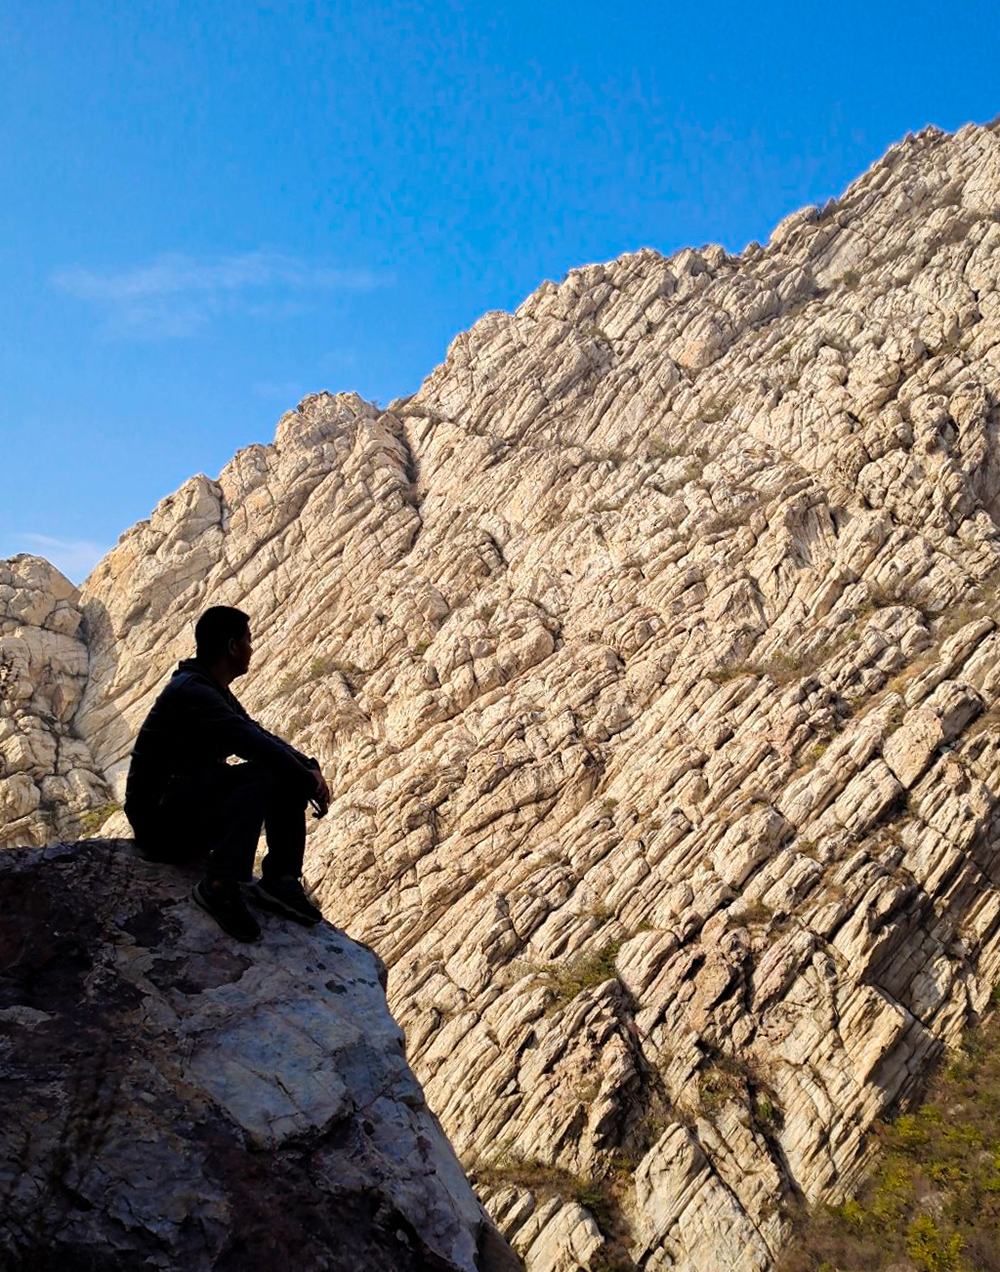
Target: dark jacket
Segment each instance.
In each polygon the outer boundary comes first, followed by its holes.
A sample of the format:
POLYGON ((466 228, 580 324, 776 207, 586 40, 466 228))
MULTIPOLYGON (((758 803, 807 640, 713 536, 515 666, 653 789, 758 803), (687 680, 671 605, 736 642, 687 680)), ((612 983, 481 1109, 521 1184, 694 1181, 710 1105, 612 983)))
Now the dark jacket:
POLYGON ((223 766, 230 755, 271 766, 307 794, 315 789, 314 762, 252 719, 233 694, 196 658, 180 662, 167 685, 160 693, 140 729, 132 753, 126 789, 125 811, 133 822, 136 814, 141 818, 157 808, 172 779, 201 773, 214 766, 223 766))

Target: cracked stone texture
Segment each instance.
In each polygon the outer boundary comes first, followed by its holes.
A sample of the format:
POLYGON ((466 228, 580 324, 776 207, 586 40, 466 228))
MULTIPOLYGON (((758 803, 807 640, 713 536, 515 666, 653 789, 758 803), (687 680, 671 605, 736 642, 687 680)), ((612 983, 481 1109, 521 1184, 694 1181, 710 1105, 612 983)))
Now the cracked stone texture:
POLYGON ((13 844, 38 846, 89 830, 113 798, 88 746, 71 724, 87 682, 88 652, 82 633, 77 589, 43 558, 23 554, 0 562, 0 848, 13 844))
POLYGON ((512 314, 490 313, 457 339, 417 394, 383 411, 353 395, 308 397, 280 421, 274 444, 241 450, 216 480, 196 476, 123 537, 82 588, 91 673, 73 724, 119 793, 134 733, 207 603, 235 603, 251 613, 257 648, 252 674, 236 687, 251 711, 323 763, 335 796, 329 817, 310 826, 306 873, 329 917, 375 947, 390 967, 390 998, 418 1078, 485 1200, 531 1272, 595 1266, 610 1256, 608 1215, 565 1181, 601 1185, 629 1256, 643 1269, 767 1269, 788 1233, 788 1200, 841 1198, 867 1166, 871 1122, 915 1092, 930 1060, 987 1004, 1000 972, 997 779, 1000 774, 1000 634, 994 621, 1000 568, 1000 137, 994 125, 947 135, 931 128, 896 145, 835 202, 795 213, 737 258, 714 246, 665 258, 647 250, 546 283, 512 314))
POLYGON ((0 1064, 7 1107, 0 1123, 0 1188, 4 1217, 0 1251, 3 1267, 254 1269, 294 1256, 296 1266, 312 1271, 513 1272, 519 1265, 480 1206, 405 1060, 403 1035, 386 1008, 381 960, 326 923, 310 931, 267 917, 262 941, 247 947, 231 941, 188 899, 194 873, 145 863, 125 841, 93 842, 0 853, 0 1064))

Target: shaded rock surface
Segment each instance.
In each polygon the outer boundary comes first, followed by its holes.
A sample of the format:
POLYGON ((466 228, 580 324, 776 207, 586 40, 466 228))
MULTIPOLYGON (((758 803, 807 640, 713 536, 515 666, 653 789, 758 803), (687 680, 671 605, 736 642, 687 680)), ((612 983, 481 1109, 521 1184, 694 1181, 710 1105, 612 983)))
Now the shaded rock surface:
POLYGON ((239 947, 190 901, 190 873, 143 862, 124 843, 98 842, 0 854, 0 1063, 5 1112, 0 1122, 0 1261, 4 1267, 245 1269, 278 1266, 287 1259, 307 1270, 472 1269, 512 1272, 518 1265, 483 1213, 405 1060, 403 1036, 386 1009, 378 957, 326 924, 310 930, 268 921, 261 943, 239 947))
POLYGON ((80 591, 91 669, 73 724, 119 796, 133 734, 207 603, 235 603, 253 615, 257 661, 240 694, 263 721, 324 762, 335 797, 329 818, 311 827, 306 872, 331 918, 374 946, 390 967, 390 998, 430 1102, 497 1219, 533 1272, 600 1266, 623 1246, 642 1269, 766 1269, 787 1233, 789 1201, 841 1197, 867 1164, 867 1128, 917 1086, 929 1060, 986 1006, 1000 970, 997 784, 1000 773, 1000 449, 1000 135, 971 125, 951 137, 931 128, 897 145, 836 202, 795 213, 737 258, 714 246, 665 258, 647 250, 546 283, 512 314, 489 314, 460 337, 416 395, 383 411, 353 395, 309 397, 280 421, 274 443, 241 451, 214 481, 196 476, 124 536, 80 591))

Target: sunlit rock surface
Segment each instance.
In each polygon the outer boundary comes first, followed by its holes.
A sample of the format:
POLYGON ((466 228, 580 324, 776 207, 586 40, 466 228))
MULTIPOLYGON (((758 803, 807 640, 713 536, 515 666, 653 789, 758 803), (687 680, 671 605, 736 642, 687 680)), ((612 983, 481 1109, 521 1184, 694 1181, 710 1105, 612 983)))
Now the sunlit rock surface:
POLYGON ((0 845, 43 845, 59 837, 94 829, 108 811, 112 795, 87 746, 72 723, 87 681, 88 653, 82 631, 77 589, 42 558, 23 554, 0 562, 0 845))
POLYGON ((196 476, 124 537, 82 588, 91 674, 72 723, 119 794, 133 734, 208 603, 234 603, 251 613, 258 654, 249 677, 235 686, 252 712, 323 762, 336 797, 329 817, 311 828, 306 872, 329 916, 387 960, 391 1002, 432 1109, 531 1272, 595 1266, 626 1251, 643 1269, 766 1269, 787 1233, 790 1198, 839 1198, 865 1167, 870 1123, 915 1087, 928 1062, 987 1002, 1000 973, 1000 902, 996 796, 1000 762, 1000 636, 995 623, 1000 560, 1000 135, 971 125, 952 137, 930 129, 897 145, 836 202, 788 216, 764 247, 635 253, 543 285, 512 314, 490 313, 459 338, 416 395, 383 411, 354 396, 310 396, 280 421, 274 444, 242 450, 215 481, 196 476))

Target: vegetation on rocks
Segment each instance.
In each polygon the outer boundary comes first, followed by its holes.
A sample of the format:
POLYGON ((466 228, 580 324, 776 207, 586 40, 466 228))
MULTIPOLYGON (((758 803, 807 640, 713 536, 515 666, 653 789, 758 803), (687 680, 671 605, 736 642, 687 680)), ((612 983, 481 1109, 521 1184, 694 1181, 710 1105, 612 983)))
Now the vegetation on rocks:
MULTIPOLYGON (((256 660, 240 699, 264 724, 319 759, 335 791, 330 816, 310 825, 305 875, 328 914, 391 964, 391 999, 415 1073, 462 1160, 479 1161, 504 1143, 586 1178, 602 1177, 614 1152, 627 1149, 632 1256, 640 1266, 766 1272, 787 1236, 789 1197, 839 1197, 866 1154, 870 1128, 913 1093, 928 1063, 985 1005, 1000 968, 1000 644, 989 588, 1000 576, 1000 468, 995 441, 1000 403, 1000 133, 970 126, 950 137, 932 128, 902 142, 828 207, 792 213, 763 247, 632 253, 543 285, 511 314, 484 314, 397 415, 349 394, 309 396, 279 421, 273 444, 239 452, 214 481, 196 476, 124 537, 79 592, 26 558, 0 570, 0 843, 45 843, 68 800, 77 812, 120 797, 134 733, 205 605, 222 599, 254 615, 256 660), (649 1072, 662 1079, 664 1115, 655 1134, 637 1135, 639 1093, 649 1072)), ((602 1242, 584 1207, 537 1200, 511 1184, 487 1203, 531 1269, 596 1268, 602 1242)), ((912 1241, 934 1244, 923 1216, 912 1241)))
POLYGON ((622 943, 620 939, 607 942, 592 954, 581 956, 556 969, 552 975, 551 984, 556 996, 556 1003, 560 1005, 569 1002, 586 989, 594 988, 616 975, 615 960, 622 943))
POLYGON ((1000 1272, 1000 1032, 1000 1012, 987 1023, 970 1031, 933 1077, 923 1104, 878 1128, 879 1150, 875 1167, 860 1193, 842 1204, 814 1209, 801 1223, 796 1239, 779 1262, 777 1272, 904 1272, 1000 1272))
POLYGON ((508 1186, 530 1191, 539 1204, 552 1199, 584 1208, 600 1231, 601 1243, 590 1263, 591 1272, 636 1272, 636 1265, 627 1252, 631 1231, 623 1206, 626 1196, 625 1179, 615 1170, 590 1176, 574 1175, 566 1170, 509 1153, 502 1154, 496 1165, 477 1164, 469 1174, 477 1188, 495 1190, 508 1186))
POLYGON ((122 810, 122 804, 113 801, 89 809, 79 817, 78 824, 81 834, 90 835, 97 831, 111 815, 122 810))

